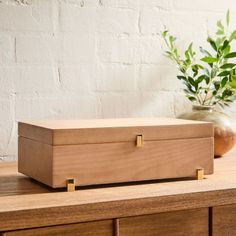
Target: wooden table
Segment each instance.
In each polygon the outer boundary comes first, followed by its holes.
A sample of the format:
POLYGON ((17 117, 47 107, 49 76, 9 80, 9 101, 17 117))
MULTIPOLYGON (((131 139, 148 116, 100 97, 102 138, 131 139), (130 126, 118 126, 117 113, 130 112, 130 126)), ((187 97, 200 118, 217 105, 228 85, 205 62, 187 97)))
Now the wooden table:
POLYGON ((67 192, 63 189, 53 190, 29 178, 17 173, 17 163, 0 163, 0 234, 8 236, 38 236, 53 235, 108 236, 148 236, 159 235, 163 236, 180 235, 192 236, 217 235, 223 236, 236 235, 236 149, 222 158, 215 160, 215 174, 208 176, 203 180, 185 180, 163 181, 126 186, 106 187, 91 189, 80 189, 74 192, 67 192))

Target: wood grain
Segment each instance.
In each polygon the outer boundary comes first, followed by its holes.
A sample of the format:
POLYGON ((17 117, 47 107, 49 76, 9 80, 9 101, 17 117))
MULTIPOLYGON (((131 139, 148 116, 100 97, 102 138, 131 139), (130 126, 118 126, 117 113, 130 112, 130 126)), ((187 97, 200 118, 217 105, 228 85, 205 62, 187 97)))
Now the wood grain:
POLYGON ((212 227, 213 225, 212 231, 212 235, 215 236, 220 236, 224 235, 231 236, 235 236, 236 234, 236 204, 232 205, 230 205, 213 207, 212 212, 212 220, 213 218, 212 227))
MULTIPOLYGON (((54 193, 51 197, 47 194, 41 194, 38 196, 30 199, 26 196, 17 196, 17 200, 16 197, 12 203, 13 197, 9 197, 7 202, 4 198, 2 204, 8 204, 8 209, 11 203, 12 211, 7 211, 1 210, 0 215, 0 219, 5 219, 0 221, 0 227, 2 231, 39 227, 91 221, 142 215, 173 211, 190 209, 236 203, 235 194, 236 196, 236 190, 228 190, 223 191, 215 191, 202 193, 188 194, 183 194, 161 197, 143 198, 128 200, 121 200, 119 201, 110 195, 110 201, 103 201, 99 200, 85 204, 78 203, 74 205, 76 201, 79 202, 80 193, 77 193, 77 196, 71 197, 67 200, 65 198, 59 198, 54 193), (56 206, 62 204, 63 206, 56 206), (21 203, 24 206, 20 206, 21 203), (35 206, 37 202, 37 207, 35 206), (48 203, 43 206, 43 204, 48 203)), ((82 198, 84 200, 83 195, 82 198)))
POLYGON ((119 220, 120 219, 115 219, 113 220, 114 224, 114 228, 113 226, 114 233, 114 236, 120 236, 119 220))
POLYGON ((184 177, 195 177, 197 168, 203 168, 206 174, 213 174, 213 138, 202 138, 200 139, 166 140, 158 141, 145 141, 143 148, 136 148, 135 143, 123 142, 117 143, 73 145, 57 146, 53 148, 53 187, 66 187, 66 178, 74 178, 76 186, 93 185, 99 184, 116 183, 137 181, 161 179, 184 177))
POLYGON ((37 142, 26 138, 20 137, 18 139, 18 171, 31 177, 38 181, 39 181, 50 186, 52 186, 53 182, 53 174, 52 176, 53 168, 53 151, 52 146, 51 146, 47 144, 37 142))
POLYGON ((119 222, 120 236, 155 236, 159 235, 164 236, 177 236, 181 235, 186 236, 208 236, 208 209, 206 208, 204 209, 199 209, 184 211, 171 212, 159 214, 142 216, 133 217, 125 218, 120 219, 119 222))
POLYGON ((206 176, 206 179, 199 181, 195 180, 161 181, 145 184, 112 187, 92 189, 78 189, 74 193, 60 192, 48 193, 48 188, 41 186, 39 191, 38 182, 31 182, 28 178, 16 173, 16 164, 2 163, 0 166, 0 177, 12 178, 9 185, 0 183, 0 231, 5 231, 30 228, 75 223, 141 215, 153 214, 174 211, 201 208, 232 204, 236 204, 236 149, 222 158, 215 160, 215 171, 214 175, 206 176), (19 185, 19 178, 25 179, 27 183, 24 189, 23 182, 19 185), (42 194, 36 194, 41 190, 46 192, 42 194))
MULTIPOLYGON (((7 196, 19 195, 32 194, 45 193, 50 192, 54 192, 57 191, 53 189, 30 178, 29 178, 22 174, 18 173, 18 167, 16 162, 3 162, 1 163, 0 164, 0 197, 7 196)), ((57 192, 59 191, 58 189, 57 192)))
POLYGON ((53 142, 53 130, 51 129, 40 126, 40 127, 36 125, 32 124, 28 125, 30 124, 19 122, 18 127, 18 132, 19 136, 26 137, 30 139, 35 139, 36 136, 37 138, 37 140, 41 140, 44 143, 48 144, 52 144, 53 142))
POLYGON ((150 117, 148 118, 126 118, 104 119, 94 119, 66 120, 49 120, 33 121, 19 122, 22 123, 29 124, 33 126, 39 126, 48 129, 58 130, 65 129, 72 129, 89 128, 93 128, 97 127, 99 128, 122 127, 127 127, 150 126, 157 126, 155 125, 161 126, 172 125, 197 124, 203 124, 203 123, 207 124, 209 122, 196 121, 179 119, 162 117, 150 117))
POLYGON ((104 119, 92 120, 56 121, 43 121, 24 123, 19 121, 19 129, 18 134, 21 136, 44 143, 52 145, 69 145, 91 143, 124 142, 135 142, 137 135, 143 134, 145 140, 181 139, 186 138, 198 138, 213 137, 213 125, 210 123, 195 121, 191 121, 169 118, 129 118, 125 119, 104 119), (41 127, 43 131, 39 131, 41 127))
POLYGON ((47 227, 32 229, 26 230, 12 231, 4 233, 2 236, 57 236, 61 235, 66 236, 113 236, 113 222, 112 220, 108 220, 106 221, 91 222, 76 224, 63 225, 59 226, 47 227))

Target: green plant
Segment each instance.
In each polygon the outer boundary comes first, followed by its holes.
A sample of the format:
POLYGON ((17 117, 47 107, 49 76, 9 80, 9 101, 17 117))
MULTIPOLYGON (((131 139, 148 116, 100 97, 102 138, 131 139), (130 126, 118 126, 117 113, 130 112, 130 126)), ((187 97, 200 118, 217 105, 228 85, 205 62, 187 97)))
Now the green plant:
POLYGON ((209 36, 207 40, 211 48, 211 52, 201 47, 200 46, 200 51, 204 56, 198 61, 196 57, 196 53, 193 49, 193 44, 190 43, 183 56, 181 56, 175 44, 176 38, 170 34, 168 29, 161 33, 167 49, 164 54, 175 63, 176 63, 181 74, 176 77, 183 82, 185 86, 184 91, 188 99, 201 105, 215 105, 217 104, 223 107, 228 105, 236 99, 236 65, 234 60, 236 57, 236 52, 231 52, 231 46, 234 40, 236 40, 236 30, 229 32, 230 18, 230 12, 228 11, 226 15, 226 21, 224 25, 221 20, 217 22, 217 31, 214 38, 209 36))

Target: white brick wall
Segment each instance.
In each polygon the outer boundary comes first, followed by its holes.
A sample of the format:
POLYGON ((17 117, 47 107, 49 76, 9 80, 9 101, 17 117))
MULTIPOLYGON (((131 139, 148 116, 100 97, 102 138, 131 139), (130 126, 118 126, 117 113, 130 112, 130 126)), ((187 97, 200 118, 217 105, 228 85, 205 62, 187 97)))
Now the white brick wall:
MULTIPOLYGON (((175 67, 162 54, 162 44, 158 34, 165 24, 179 39, 180 48, 191 40, 202 44, 208 32, 212 32, 215 21, 223 16, 228 8, 232 10, 233 18, 236 19, 235 0, 211 0, 205 1, 197 0, 0 0, 0 160, 11 160, 17 158, 17 121, 28 119, 64 119, 149 116, 175 116, 186 110, 190 109, 191 105, 183 96, 180 83, 175 77, 177 72, 175 67)), ((231 113, 235 114, 235 106, 230 109, 231 113)))

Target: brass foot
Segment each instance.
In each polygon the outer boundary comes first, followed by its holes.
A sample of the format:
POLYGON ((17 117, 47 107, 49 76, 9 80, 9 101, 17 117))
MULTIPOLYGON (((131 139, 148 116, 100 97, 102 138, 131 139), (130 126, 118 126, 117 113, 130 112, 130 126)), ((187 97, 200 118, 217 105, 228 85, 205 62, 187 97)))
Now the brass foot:
POLYGON ((204 169, 202 168, 200 168, 196 170, 196 179, 199 180, 203 180, 204 178, 204 169))
POLYGON ((75 191, 75 182, 73 178, 68 178, 67 181, 67 192, 71 192, 75 191))

